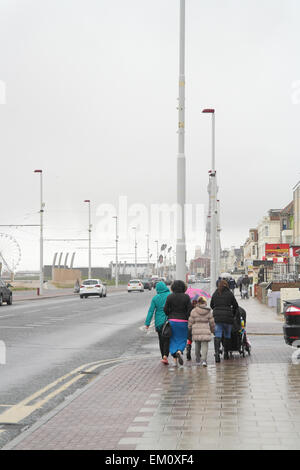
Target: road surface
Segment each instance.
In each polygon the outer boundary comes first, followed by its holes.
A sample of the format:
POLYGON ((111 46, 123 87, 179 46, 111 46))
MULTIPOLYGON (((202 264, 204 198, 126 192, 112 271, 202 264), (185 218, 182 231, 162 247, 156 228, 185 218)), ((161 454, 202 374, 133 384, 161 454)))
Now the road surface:
POLYGON ((3 305, 0 310, 0 339, 6 350, 6 364, 0 364, 0 445, 20 432, 24 427, 32 425, 40 416, 54 408, 77 389, 83 386, 95 377, 99 368, 110 367, 119 359, 129 354, 138 353, 133 347, 137 339, 143 335, 139 328, 144 322, 154 291, 139 293, 118 292, 109 294, 106 298, 91 297, 87 299, 80 299, 79 296, 18 302, 10 306, 3 305))

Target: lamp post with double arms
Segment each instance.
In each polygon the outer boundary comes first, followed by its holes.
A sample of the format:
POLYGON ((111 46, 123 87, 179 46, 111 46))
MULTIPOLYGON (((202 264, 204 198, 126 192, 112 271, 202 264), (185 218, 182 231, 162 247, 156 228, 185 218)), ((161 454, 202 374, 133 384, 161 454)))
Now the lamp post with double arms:
POLYGON ((178 215, 177 230, 176 253, 176 278, 185 281, 186 277, 186 252, 185 229, 185 213, 186 191, 186 169, 185 146, 185 0, 180 0, 180 28, 179 51, 179 87, 178 110, 178 144, 177 167, 177 202, 179 214, 178 215))

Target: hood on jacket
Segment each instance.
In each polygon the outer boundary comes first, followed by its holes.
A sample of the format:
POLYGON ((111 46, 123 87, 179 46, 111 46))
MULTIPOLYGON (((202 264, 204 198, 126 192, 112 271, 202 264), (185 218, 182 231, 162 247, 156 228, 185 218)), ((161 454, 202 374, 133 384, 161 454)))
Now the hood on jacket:
POLYGON ((200 306, 198 304, 195 308, 196 311, 200 314, 207 314, 210 310, 210 308, 206 306, 202 305, 204 306, 200 306))
POLYGON ((170 290, 169 289, 164 282, 161 281, 156 284, 156 288, 157 294, 162 294, 160 293, 169 292, 170 294, 170 290))

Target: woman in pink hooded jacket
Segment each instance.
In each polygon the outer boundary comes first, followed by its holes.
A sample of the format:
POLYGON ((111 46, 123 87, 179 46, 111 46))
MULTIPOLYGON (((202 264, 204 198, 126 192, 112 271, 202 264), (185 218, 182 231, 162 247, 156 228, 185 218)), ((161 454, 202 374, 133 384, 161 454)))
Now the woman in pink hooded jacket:
POLYGON ((196 363, 200 365, 200 351, 203 358, 203 363, 201 364, 205 367, 207 366, 207 362, 208 346, 212 338, 212 333, 214 333, 215 328, 215 324, 212 312, 207 306, 206 299, 203 297, 199 297, 197 305, 191 312, 188 323, 188 327, 192 330, 192 339, 195 344, 195 349, 196 363))

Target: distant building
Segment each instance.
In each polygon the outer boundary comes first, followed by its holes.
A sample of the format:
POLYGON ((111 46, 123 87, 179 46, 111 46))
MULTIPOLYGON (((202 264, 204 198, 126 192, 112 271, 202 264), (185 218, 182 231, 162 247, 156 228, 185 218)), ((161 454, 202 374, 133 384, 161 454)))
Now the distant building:
POLYGON ((250 229, 249 232, 249 236, 246 241, 243 248, 244 248, 244 266, 247 271, 252 271, 253 267, 253 260, 257 260, 258 254, 258 230, 256 229, 250 229))
POLYGON ((232 247, 229 249, 225 249, 221 251, 220 264, 220 274, 223 272, 227 272, 231 273, 240 272, 243 268, 244 260, 243 251, 243 247, 238 248, 232 247))
MULTIPOLYGON (((111 278, 111 269, 108 267, 92 267, 91 270, 91 274, 92 278, 100 279, 105 280, 110 280, 111 278)), ((51 265, 45 265, 44 268, 44 277, 47 281, 52 279, 52 272, 53 266, 51 265)), ((81 279, 85 279, 88 278, 88 267, 79 267, 75 269, 81 271, 81 279)))
POLYGON ((295 221, 297 217, 297 204, 299 204, 300 189, 300 183, 294 189, 294 200, 282 209, 271 209, 262 219, 259 223, 257 229, 250 229, 248 237, 244 245, 244 260, 245 268, 257 283, 259 276, 259 272, 264 269, 269 269, 268 278, 278 279, 282 279, 287 276, 287 272, 296 271, 297 258, 292 259, 291 250, 295 250, 299 247, 293 245, 297 232, 295 221))
POLYGON ((192 259, 190 262, 189 274, 193 274, 197 275, 200 277, 205 278, 210 276, 210 258, 207 257, 203 255, 197 258, 192 259))
POLYGON ((268 211, 268 215, 263 218, 258 225, 258 259, 262 260, 265 255, 265 244, 273 244, 280 243, 281 237, 281 221, 280 216, 282 209, 272 209, 268 211))
POLYGON ((286 243, 293 244, 294 234, 293 235, 294 217, 294 201, 291 201, 280 213, 280 219, 281 243, 286 243))
POLYGON ((293 226, 293 241, 294 245, 296 245, 300 246, 300 180, 295 187, 293 189, 293 206, 294 211, 293 226))
MULTIPOLYGON (((148 270, 148 263, 137 263, 136 268, 136 274, 135 271, 135 263, 128 263, 119 263, 119 274, 133 278, 137 277, 138 278, 146 278, 151 275, 155 273, 155 263, 149 263, 149 273, 148 270)), ((110 272, 111 278, 115 278, 116 264, 112 262, 110 265, 110 272)), ((163 272, 159 275, 163 276, 163 272)))
POLYGON ((200 246, 196 246, 195 251, 195 253, 194 258, 196 259, 201 257, 202 255, 202 251, 200 246))

